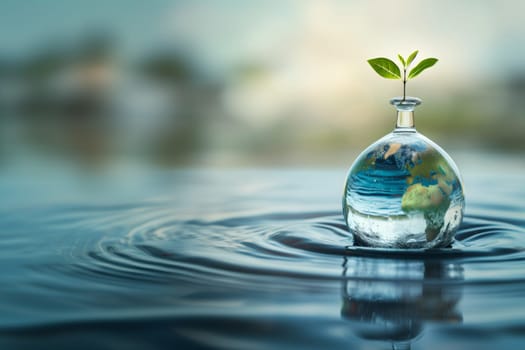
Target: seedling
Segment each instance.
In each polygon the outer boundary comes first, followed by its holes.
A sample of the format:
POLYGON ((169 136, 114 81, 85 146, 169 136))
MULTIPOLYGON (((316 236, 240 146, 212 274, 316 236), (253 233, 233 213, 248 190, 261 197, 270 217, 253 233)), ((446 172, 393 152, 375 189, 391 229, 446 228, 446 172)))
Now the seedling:
POLYGON ((418 54, 418 49, 409 55, 407 59, 406 59, 398 53, 398 58, 402 65, 403 74, 401 76, 401 70, 395 62, 387 58, 382 57, 369 59, 368 62, 375 71, 381 76, 388 79, 403 80, 403 101, 406 97, 406 84, 407 80, 413 79, 423 71, 433 66, 439 59, 433 58, 427 58, 421 61, 413 68, 412 68, 407 77, 407 70, 410 66, 418 54))

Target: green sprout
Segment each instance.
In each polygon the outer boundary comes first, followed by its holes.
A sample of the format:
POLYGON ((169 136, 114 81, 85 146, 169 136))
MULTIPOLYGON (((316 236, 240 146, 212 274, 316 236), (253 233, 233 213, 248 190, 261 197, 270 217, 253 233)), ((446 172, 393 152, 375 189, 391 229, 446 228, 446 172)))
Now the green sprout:
POLYGON ((403 81, 403 101, 406 97, 406 84, 407 80, 414 78, 420 74, 421 72, 434 65, 439 60, 435 58, 427 58, 423 60, 413 68, 412 68, 407 77, 407 70, 414 60, 418 53, 418 49, 409 55, 407 59, 406 59, 398 53, 398 58, 402 64, 403 74, 401 76, 401 70, 392 60, 382 57, 369 59, 368 62, 375 71, 381 76, 388 79, 399 79, 403 81))

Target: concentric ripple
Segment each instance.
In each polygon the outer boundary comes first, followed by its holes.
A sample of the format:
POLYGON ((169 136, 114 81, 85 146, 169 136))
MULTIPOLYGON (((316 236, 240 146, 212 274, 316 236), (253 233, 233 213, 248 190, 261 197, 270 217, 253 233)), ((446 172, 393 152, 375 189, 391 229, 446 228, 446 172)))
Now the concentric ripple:
MULTIPOLYGON (((273 213, 251 216, 235 216, 208 221, 195 219, 181 220, 167 208, 152 207, 148 210, 141 209, 139 214, 133 214, 134 208, 124 215, 118 208, 103 220, 97 222, 96 218, 86 219, 96 230, 92 235, 83 235, 66 255, 70 258, 70 272, 77 278, 88 278, 119 283, 135 282, 154 283, 166 283, 177 280, 229 281, 237 285, 244 283, 251 285, 258 281, 266 284, 264 276, 316 280, 336 280, 341 278, 341 262, 343 258, 350 260, 369 259, 371 264, 386 265, 396 261, 434 261, 461 263, 465 270, 465 283, 493 282, 525 279, 525 273, 518 262, 525 260, 524 229, 513 224, 467 216, 453 246, 447 249, 413 250, 379 249, 355 246, 338 212, 282 213, 273 213), (506 274, 498 273, 504 265, 506 274)), ((74 225, 78 225, 83 221, 75 214, 74 225)), ((386 277, 372 275, 365 276, 370 279, 386 277)))
MULTIPOLYGON (((388 250, 354 246, 339 208, 340 190, 336 185, 328 192, 316 183, 337 184, 330 174, 318 178, 310 172, 288 175, 265 173, 241 186, 242 180, 252 175, 243 173, 215 182, 184 176, 190 182, 164 195, 101 203, 58 204, 3 211, 0 265, 4 282, 0 287, 0 334, 22 334, 24 329, 55 329, 113 328, 125 321, 137 329, 156 325, 165 330, 162 336, 171 340, 175 328, 179 341, 207 349, 200 332, 204 329, 225 344, 222 348, 235 349, 239 335, 237 331, 218 327, 216 323, 252 325, 257 331, 271 320, 282 326, 282 330, 267 330, 284 336, 294 329, 301 334, 306 323, 320 332, 316 337, 341 348, 354 328, 340 323, 384 320, 396 324, 418 326, 408 331, 421 331, 423 321, 448 320, 461 321, 464 313, 466 319, 498 321, 520 325, 522 313, 514 311, 525 290, 525 222, 521 201, 502 199, 489 203, 487 198, 478 195, 467 207, 466 216, 451 248, 431 250, 388 250), (298 186, 297 178, 305 181, 298 186), (505 207, 503 201, 513 204, 505 207)), ((297 348, 309 347, 299 337, 287 340, 297 342, 297 348)), ((368 323, 360 334, 376 336, 368 323)), ((273 345, 260 340, 269 349, 273 345)))

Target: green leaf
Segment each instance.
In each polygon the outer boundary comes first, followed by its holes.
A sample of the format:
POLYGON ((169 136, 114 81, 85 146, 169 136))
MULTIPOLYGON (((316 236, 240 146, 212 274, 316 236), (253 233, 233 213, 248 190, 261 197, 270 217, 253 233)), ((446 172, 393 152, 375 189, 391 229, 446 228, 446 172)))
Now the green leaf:
POLYGON ((379 57, 381 58, 377 58, 369 59, 368 62, 375 71, 381 76, 388 79, 401 79, 400 69, 393 61, 387 58, 379 57))
POLYGON ((415 50, 414 52, 410 54, 407 60, 407 66, 411 64, 417 55, 418 54, 418 50, 415 50))
POLYGON ((408 79, 412 79, 418 75, 423 71, 428 68, 434 65, 438 60, 439 59, 433 58, 427 58, 422 61, 415 67, 411 70, 408 76, 408 79))
POLYGON ((398 53, 398 57, 402 64, 405 69, 407 66, 406 62, 403 57, 399 54, 398 53))

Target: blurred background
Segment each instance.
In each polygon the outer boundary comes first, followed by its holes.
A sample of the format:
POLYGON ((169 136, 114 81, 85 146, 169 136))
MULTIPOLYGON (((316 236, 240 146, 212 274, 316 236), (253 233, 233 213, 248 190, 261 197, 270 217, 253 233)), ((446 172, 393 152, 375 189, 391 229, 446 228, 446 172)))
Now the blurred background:
POLYGON ((419 58, 439 57, 438 64, 407 84, 407 94, 424 99, 416 114, 417 129, 449 151, 466 155, 486 152, 516 154, 525 151, 525 2, 517 0, 459 1, 449 0, 431 1, 409 0, 388 1, 268 0, 167 1, 159 0, 140 1, 126 0, 87 1, 65 0, 30 1, 4 0, 0 3, 0 165, 64 162, 91 168, 126 162, 172 167, 302 166, 349 166, 356 155, 365 147, 394 128, 396 114, 387 100, 402 93, 401 82, 381 79, 366 63, 368 57, 406 55, 419 48, 419 58))

